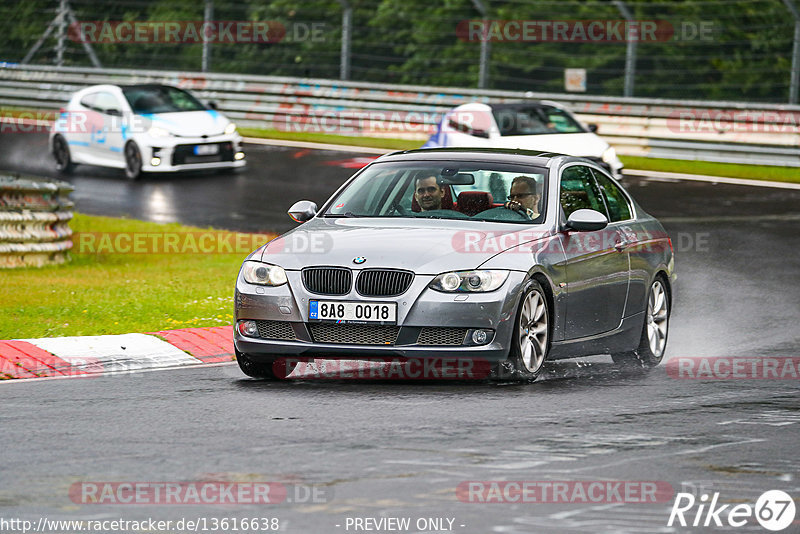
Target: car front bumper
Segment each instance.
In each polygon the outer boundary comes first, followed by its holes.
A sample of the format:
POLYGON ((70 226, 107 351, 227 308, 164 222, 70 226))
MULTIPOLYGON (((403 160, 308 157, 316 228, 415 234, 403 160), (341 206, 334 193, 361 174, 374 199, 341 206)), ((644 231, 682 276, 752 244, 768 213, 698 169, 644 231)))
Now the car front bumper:
MULTIPOLYGON (((237 350, 257 361, 268 361, 280 356, 307 358, 347 359, 396 358, 463 358, 494 362, 507 359, 519 296, 525 273, 512 271, 501 289, 487 293, 458 294, 437 292, 427 287, 435 276, 417 275, 408 290, 398 297, 366 298, 354 292, 345 296, 331 297, 309 293, 303 285, 299 271, 286 271, 290 283, 277 287, 255 286, 238 277, 235 298, 234 344, 237 350), (397 302, 397 323, 387 341, 366 343, 350 340, 345 333, 334 342, 323 342, 316 338, 321 324, 326 324, 328 333, 340 325, 308 321, 309 300, 327 300, 385 302, 397 302), (280 322, 284 339, 244 336, 236 326, 243 320, 251 320, 272 326, 280 322), (458 337, 462 331, 464 336, 461 343, 434 344, 428 339, 422 344, 423 330, 433 337, 446 334, 458 337), (479 344, 472 341, 472 332, 480 329, 490 333, 485 343, 479 344)), ((343 325, 342 333, 349 327, 363 333, 372 325, 343 325)))
POLYGON ((242 167, 246 165, 245 156, 242 147, 242 138, 237 134, 203 138, 171 137, 155 138, 148 136, 138 141, 142 154, 142 170, 146 172, 172 172, 186 170, 242 167), (208 147, 216 146, 214 154, 197 154, 198 147, 208 147))

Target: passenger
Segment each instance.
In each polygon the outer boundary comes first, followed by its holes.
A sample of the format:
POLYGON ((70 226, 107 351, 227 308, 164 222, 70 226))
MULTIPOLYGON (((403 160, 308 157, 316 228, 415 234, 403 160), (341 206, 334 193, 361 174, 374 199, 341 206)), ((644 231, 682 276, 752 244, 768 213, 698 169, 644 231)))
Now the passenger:
POLYGON ((442 201, 444 197, 444 190, 435 176, 431 175, 416 178, 415 183, 415 197, 420 207, 421 211, 429 211, 442 209, 442 201))
POLYGON ((509 201, 505 204, 506 208, 520 212, 526 215, 529 219, 533 220, 540 217, 539 210, 539 203, 541 195, 538 189, 538 183, 534 178, 522 175, 518 176, 513 179, 508 198, 509 201))

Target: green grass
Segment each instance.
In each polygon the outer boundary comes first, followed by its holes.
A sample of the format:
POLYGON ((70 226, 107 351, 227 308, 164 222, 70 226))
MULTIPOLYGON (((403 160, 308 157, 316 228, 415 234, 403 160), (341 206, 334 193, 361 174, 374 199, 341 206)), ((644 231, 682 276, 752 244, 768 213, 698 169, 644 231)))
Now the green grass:
POLYGON ((244 136, 284 140, 312 142, 378 148, 384 148, 388 150, 404 150, 420 148, 425 142, 421 140, 412 140, 350 136, 309 132, 290 132, 273 129, 262 129, 241 127, 238 131, 244 136))
MULTIPOLYGON (((265 242, 267 238, 245 234, 243 245, 234 245, 234 253, 110 254, 81 253, 77 236, 72 261, 67 264, 40 268, 7 269, 0 272, 0 339, 112 334, 190 327, 227 325, 232 323, 234 285, 240 264, 248 252, 251 238, 258 244, 265 242)), ((77 214, 70 224, 74 232, 95 232, 179 235, 181 247, 188 245, 184 232, 210 232, 206 230, 175 224, 161 224, 130 220, 77 214)), ((230 236, 230 232, 213 231, 216 235, 230 236)), ((102 242, 94 238, 97 246, 102 242)))
POLYGON ((664 159, 628 156, 619 156, 628 169, 647 170, 737 178, 800 183, 800 168, 759 165, 748 165, 724 163, 664 159))

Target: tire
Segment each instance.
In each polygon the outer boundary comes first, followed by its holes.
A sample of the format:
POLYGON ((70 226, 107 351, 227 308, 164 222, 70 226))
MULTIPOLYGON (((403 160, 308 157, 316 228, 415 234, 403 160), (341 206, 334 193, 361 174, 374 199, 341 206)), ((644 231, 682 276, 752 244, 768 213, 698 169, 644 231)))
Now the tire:
POLYGON ((531 381, 535 380, 541 372, 548 355, 551 344, 551 314, 547 297, 539 282, 532 279, 523 292, 514 325, 508 359, 500 363, 497 367, 494 374, 496 378, 505 379, 531 381))
POLYGON ((643 327, 639 345, 635 350, 611 355, 614 362, 623 366, 648 369, 658 366, 662 361, 667 342, 670 310, 669 287, 663 277, 659 276, 651 284, 648 294, 643 327))
POLYGON ((72 161, 68 145, 63 136, 59 134, 54 137, 53 141, 52 152, 56 162, 56 168, 59 173, 64 174, 70 174, 73 172, 75 165, 72 161))
POLYGON ((273 369, 274 360, 265 362, 255 362, 247 355, 242 353, 235 349, 236 360, 243 373, 250 377, 271 380, 275 380, 277 377, 273 369))
POLYGON ((125 173, 127 178, 131 180, 136 180, 140 178, 142 174, 142 159, 141 152, 138 146, 134 141, 130 141, 125 146, 124 152, 125 160, 125 173))
POLYGON ((243 373, 250 377, 271 380, 284 379, 290 375, 297 366, 299 360, 292 358, 272 357, 256 362, 249 356, 240 352, 235 349, 236 360, 243 373))

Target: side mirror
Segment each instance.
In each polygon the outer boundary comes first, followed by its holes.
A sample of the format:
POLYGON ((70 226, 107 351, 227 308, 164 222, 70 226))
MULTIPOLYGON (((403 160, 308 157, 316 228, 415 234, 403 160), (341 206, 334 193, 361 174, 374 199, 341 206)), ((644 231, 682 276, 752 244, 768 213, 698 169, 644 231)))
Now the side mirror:
POLYGON ((593 123, 587 125, 590 132, 595 133, 598 131, 598 125, 593 123))
POLYGON ((573 212, 569 217, 567 221, 567 227, 577 231, 596 231, 605 228, 608 224, 608 220, 605 215, 597 211, 590 209, 580 209, 573 212))
POLYGON ((301 200, 291 206, 287 213, 293 220, 300 223, 308 221, 316 215, 317 211, 317 206, 314 202, 306 200, 301 200))
POLYGON ((218 109, 218 105, 217 102, 212 100, 213 101, 208 101, 208 105, 207 103, 209 109, 216 110, 218 109))

